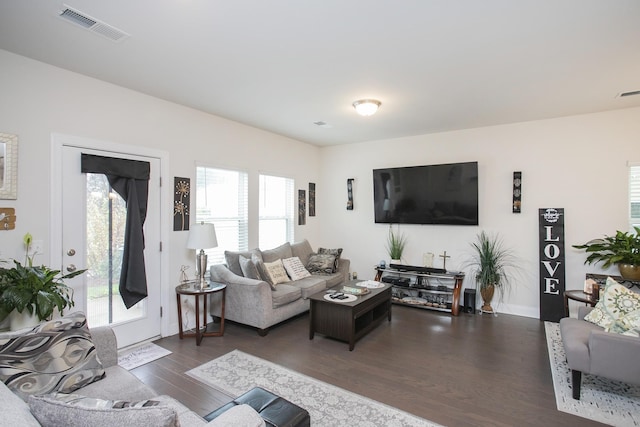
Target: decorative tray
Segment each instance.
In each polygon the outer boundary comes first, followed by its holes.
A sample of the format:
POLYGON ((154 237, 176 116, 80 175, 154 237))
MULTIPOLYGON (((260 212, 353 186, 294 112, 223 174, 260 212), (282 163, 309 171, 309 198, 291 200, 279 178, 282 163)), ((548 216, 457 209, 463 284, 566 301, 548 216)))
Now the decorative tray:
POLYGON ((370 293, 370 291, 368 288, 358 287, 351 287, 345 286, 342 288, 342 292, 354 295, 364 295, 370 293))

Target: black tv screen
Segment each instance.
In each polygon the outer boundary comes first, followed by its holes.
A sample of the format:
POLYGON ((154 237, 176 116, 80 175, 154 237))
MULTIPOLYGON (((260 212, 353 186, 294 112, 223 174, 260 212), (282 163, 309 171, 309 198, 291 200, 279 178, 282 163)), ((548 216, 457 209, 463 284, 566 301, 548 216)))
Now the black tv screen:
POLYGON ((381 223, 473 225, 478 225, 478 162, 459 163, 380 169, 373 169, 375 223, 381 223))

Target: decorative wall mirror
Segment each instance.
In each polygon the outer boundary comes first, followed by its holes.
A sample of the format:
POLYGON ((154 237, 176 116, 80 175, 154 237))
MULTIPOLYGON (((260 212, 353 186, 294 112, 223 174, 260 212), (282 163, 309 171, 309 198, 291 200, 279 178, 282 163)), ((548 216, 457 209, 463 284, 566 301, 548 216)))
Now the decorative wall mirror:
POLYGON ((17 177, 18 155, 18 146, 17 135, 2 133, 0 133, 0 199, 17 199, 17 177))

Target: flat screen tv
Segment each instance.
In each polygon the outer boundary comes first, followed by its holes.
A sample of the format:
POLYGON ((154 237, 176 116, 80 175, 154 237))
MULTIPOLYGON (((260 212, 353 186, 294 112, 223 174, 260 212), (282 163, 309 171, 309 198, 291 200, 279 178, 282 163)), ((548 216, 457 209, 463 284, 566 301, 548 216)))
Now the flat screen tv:
POLYGON ((378 169, 373 169, 375 223, 474 225, 478 225, 478 162, 459 163, 378 169))

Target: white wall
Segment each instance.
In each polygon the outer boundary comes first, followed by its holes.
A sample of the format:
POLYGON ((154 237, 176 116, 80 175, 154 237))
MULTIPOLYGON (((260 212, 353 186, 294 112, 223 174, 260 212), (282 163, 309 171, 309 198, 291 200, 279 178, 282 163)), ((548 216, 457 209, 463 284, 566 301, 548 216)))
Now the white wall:
MULTIPOLYGON (((352 271, 358 272, 360 278, 373 278, 373 267, 381 260, 389 261, 385 249, 388 226, 374 223, 372 169, 378 168, 472 161, 479 162, 479 226, 401 225, 400 229, 408 236, 408 247, 403 261, 407 264, 422 265, 422 254, 429 251, 436 254, 435 267, 442 267, 442 260, 436 256, 445 252, 453 257, 447 261, 447 269, 460 268, 469 253, 470 243, 479 231, 499 232, 521 261, 524 269, 516 287, 496 308, 500 311, 535 317, 539 317, 538 208, 565 208, 566 271, 567 289, 581 289, 585 272, 603 272, 599 266, 583 266, 584 254, 570 246, 628 228, 628 176, 627 161, 640 161, 640 108, 594 114, 379 141, 326 148, 322 150, 322 182, 318 189, 323 201, 317 208, 321 219, 321 234, 329 241, 343 242, 345 256, 351 259, 352 271), (522 214, 512 214, 512 171, 523 171, 522 214), (353 211, 346 211, 346 178, 355 178, 353 211)), ((475 287, 470 278, 465 278, 465 287, 475 287)))
MULTIPOLYGON (((256 246, 257 179, 259 171, 295 177, 297 188, 307 189, 308 182, 317 182, 317 217, 307 217, 307 226, 297 227, 296 238, 309 238, 313 246, 342 247, 361 278, 373 278, 375 263, 388 258, 384 250, 388 226, 373 224, 372 172, 373 168, 470 161, 478 161, 480 177, 480 227, 429 226, 401 226, 410 239, 404 262, 421 265, 423 252, 452 254, 447 266, 451 269, 461 265, 475 234, 481 229, 500 232, 523 263, 523 274, 515 291, 496 307, 501 311, 538 317, 538 207, 565 207, 568 289, 579 289, 586 271, 601 272, 598 266, 583 266, 584 255, 570 246, 627 227, 627 161, 639 161, 640 108, 595 114, 332 147, 319 148, 59 69, 0 50, 0 131, 19 135, 18 200, 0 200, 0 207, 14 207, 18 217, 15 231, 0 232, 0 258, 23 257, 22 236, 28 231, 49 245, 49 190, 51 133, 59 133, 163 150, 170 155, 170 176, 194 177, 195 162, 249 171, 251 182, 251 247, 256 246), (523 213, 511 214, 512 171, 523 171, 523 213), (347 211, 346 178, 354 178, 355 210, 347 211)), ((173 287, 179 276, 179 265, 192 263, 191 254, 185 249, 186 233, 169 231, 170 272, 162 284, 172 303, 173 287)), ((175 306, 169 305, 171 330, 177 331, 175 306)), ((172 215, 171 200, 165 202, 166 215, 172 215)), ((473 287, 468 279, 464 285, 473 287)))
MULTIPOLYGON (((50 150, 52 133, 57 133, 133 146, 151 147, 169 153, 170 175, 163 179, 172 186, 174 176, 189 177, 195 183, 195 163, 244 170, 250 174, 251 247, 257 246, 258 173, 266 172, 295 178, 297 188, 308 189, 308 182, 319 182, 319 148, 314 146, 151 97, 120 87, 60 69, 0 50, 0 132, 15 134, 19 137, 18 200, 0 200, 0 207, 16 208, 16 230, 0 232, 0 259, 23 258, 22 236, 27 232, 44 241, 45 249, 49 246, 50 187, 49 182, 51 165, 50 150)), ((164 244, 169 253, 168 275, 163 280, 163 288, 169 306, 164 309, 170 316, 169 324, 172 332, 177 332, 177 314, 173 295, 181 264, 193 265, 193 255, 185 248, 187 233, 169 231, 170 241, 164 244)), ((307 238, 314 244, 321 244, 317 218, 307 218, 307 225, 296 227, 296 238, 307 238)), ((171 216, 173 212, 173 200, 164 200, 164 214, 171 216)), ((49 263, 51 254, 47 253, 37 261, 49 263)))

